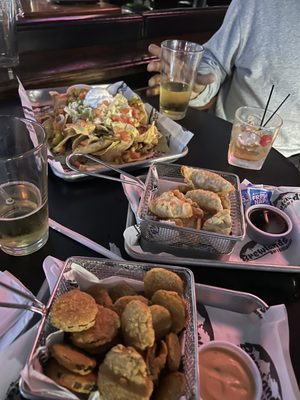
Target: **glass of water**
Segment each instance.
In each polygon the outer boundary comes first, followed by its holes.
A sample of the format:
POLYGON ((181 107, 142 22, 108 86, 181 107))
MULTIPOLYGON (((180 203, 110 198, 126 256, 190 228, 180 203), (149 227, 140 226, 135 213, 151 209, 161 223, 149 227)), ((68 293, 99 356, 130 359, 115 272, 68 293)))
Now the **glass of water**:
POLYGON ((46 242, 48 238, 48 175, 47 152, 47 141, 46 134, 42 126, 37 123, 27 119, 10 116, 0 116, 0 249, 8 254, 18 256, 30 254, 41 248, 46 242))

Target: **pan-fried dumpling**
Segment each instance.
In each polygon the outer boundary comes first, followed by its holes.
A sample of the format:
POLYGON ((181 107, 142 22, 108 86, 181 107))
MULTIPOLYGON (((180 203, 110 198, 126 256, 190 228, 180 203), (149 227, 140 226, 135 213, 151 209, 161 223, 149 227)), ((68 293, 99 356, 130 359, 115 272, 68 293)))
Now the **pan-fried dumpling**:
POLYGON ((194 213, 193 209, 192 202, 184 197, 184 195, 177 190, 171 190, 163 193, 159 196, 153 199, 149 204, 149 208, 151 212, 161 218, 188 218, 192 217, 194 213))
POLYGON ((223 208, 224 209, 229 209, 230 211, 231 206, 230 199, 228 194, 221 194, 220 197, 223 208))
POLYGON ((226 235, 230 235, 232 228, 232 222, 230 214, 230 211, 227 209, 221 211, 214 215, 210 218, 205 221, 202 227, 202 229, 208 231, 222 234, 226 235))
POLYGON ((181 172, 185 179, 185 182, 190 185, 195 189, 203 189, 212 191, 216 193, 221 193, 223 194, 231 192, 235 190, 233 185, 228 181, 219 175, 210 171, 184 166, 181 167, 181 172))
POLYGON ((199 207, 205 211, 215 214, 223 209, 221 200, 219 196, 215 193, 207 190, 199 189, 194 189, 196 190, 191 190, 187 192, 185 196, 195 202, 196 202, 199 207))

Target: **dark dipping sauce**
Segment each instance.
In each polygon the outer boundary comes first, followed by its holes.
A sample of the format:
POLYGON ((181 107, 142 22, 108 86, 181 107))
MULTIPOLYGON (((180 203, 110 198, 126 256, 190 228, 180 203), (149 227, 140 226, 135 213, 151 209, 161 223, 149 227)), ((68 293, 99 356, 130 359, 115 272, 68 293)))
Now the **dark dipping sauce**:
POLYGON ((262 231, 272 234, 281 234, 287 231, 288 227, 287 223, 283 217, 272 210, 265 209, 256 209, 252 211, 249 215, 250 220, 254 226, 262 231))

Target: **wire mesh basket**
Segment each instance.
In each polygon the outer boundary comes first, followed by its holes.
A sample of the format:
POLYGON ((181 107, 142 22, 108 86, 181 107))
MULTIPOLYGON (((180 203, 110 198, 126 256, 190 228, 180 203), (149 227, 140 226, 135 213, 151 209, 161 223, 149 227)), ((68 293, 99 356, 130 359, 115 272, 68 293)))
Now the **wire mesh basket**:
POLYGON ((232 231, 230 235, 221 234, 190 228, 182 227, 162 221, 150 212, 149 207, 150 201, 159 193, 159 189, 161 182, 172 182, 179 185, 184 183, 184 179, 181 173, 182 166, 177 164, 155 163, 149 169, 145 184, 145 189, 138 210, 138 216, 140 220, 140 229, 142 238, 149 242, 157 243, 176 249, 191 249, 213 254, 227 254, 231 252, 236 242, 242 240, 245 234, 245 229, 244 216, 240 188, 240 184, 238 176, 234 174, 219 171, 207 170, 216 173, 227 180, 234 186, 235 190, 229 194, 229 198, 231 206, 230 211, 232 222, 232 231))
MULTIPOLYGON (((126 282, 126 278, 143 281, 144 275, 147 271, 153 268, 153 265, 146 264, 142 263, 114 261, 103 259, 79 257, 71 257, 66 262, 58 283, 48 303, 47 307, 48 311, 40 327, 30 356, 28 361, 28 365, 35 365, 32 361, 39 348, 40 353, 38 357, 42 366, 47 362, 48 352, 45 348, 48 336, 58 330, 50 324, 49 312, 54 301, 62 294, 79 286, 76 282, 67 280, 64 275, 72 269, 72 265, 76 264, 83 268, 88 272, 94 274, 99 280, 113 276, 123 278, 126 282)), ((184 290, 183 297, 185 301, 187 315, 185 327, 183 334, 184 340, 182 359, 182 371, 185 375, 186 379, 186 387, 185 400, 197 400, 200 398, 199 385, 198 360, 197 333, 197 316, 194 279, 192 271, 186 268, 173 266, 163 266, 155 265, 155 267, 161 267, 172 271, 178 274, 184 282, 184 290)), ((28 385, 21 378, 20 383, 20 392, 26 399, 44 400, 53 398, 48 391, 46 397, 36 395, 32 393, 28 385)))

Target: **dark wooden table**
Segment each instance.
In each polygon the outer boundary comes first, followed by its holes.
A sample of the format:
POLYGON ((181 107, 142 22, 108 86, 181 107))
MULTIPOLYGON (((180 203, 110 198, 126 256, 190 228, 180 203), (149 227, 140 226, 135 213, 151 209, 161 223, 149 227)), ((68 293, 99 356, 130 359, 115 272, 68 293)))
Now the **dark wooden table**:
MULTIPOLYGON (((124 249, 123 238, 128 204, 120 183, 106 180, 90 179, 74 182, 67 182, 55 176, 49 170, 49 210, 51 218, 99 243, 108 248, 110 242, 115 243, 120 249, 125 259, 130 259, 124 249)), ((300 186, 300 173, 276 151, 272 150, 261 171, 253 171, 236 168, 228 165, 227 160, 227 151, 229 140, 231 124, 207 113, 190 109, 185 119, 181 121, 182 125, 194 132, 194 136, 189 145, 189 153, 177 163, 232 172, 238 174, 241 181, 245 178, 255 183, 262 183, 276 185, 300 186)), ((297 379, 300 385, 300 347, 298 343, 300 334, 300 273, 253 271, 238 269, 233 270, 213 267, 207 267, 200 265, 192 268, 197 282, 249 292, 258 295, 270 305, 285 303, 288 311, 290 328, 290 349, 291 357, 297 379)), ((46 256, 51 255, 63 260, 71 256, 87 256, 98 257, 98 254, 67 238, 56 232, 51 230, 48 242, 42 249, 31 255, 24 257, 13 257, 0 252, 0 265, 2 270, 7 269, 16 276, 29 288, 36 294, 44 279, 42 263, 46 256)), ((21 110, 16 99, 0 104, 0 114, 10 113, 21 116, 21 110)), ((133 173, 137 175, 146 172, 140 170, 133 173)))

